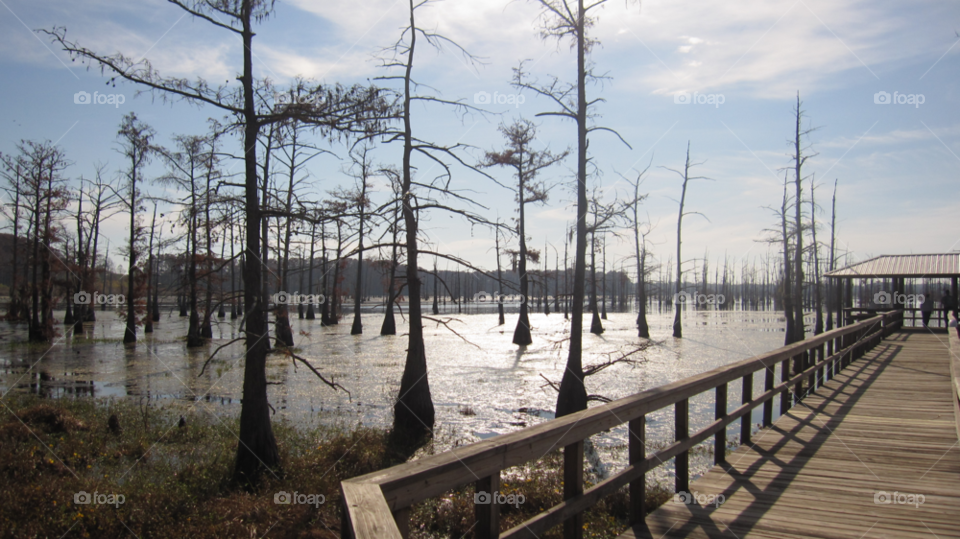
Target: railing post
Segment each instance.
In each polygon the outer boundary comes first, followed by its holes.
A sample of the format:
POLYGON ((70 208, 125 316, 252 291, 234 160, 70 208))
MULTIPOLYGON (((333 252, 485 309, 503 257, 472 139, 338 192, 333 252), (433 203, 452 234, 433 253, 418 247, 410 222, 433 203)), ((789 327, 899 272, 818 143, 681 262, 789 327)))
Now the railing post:
MULTIPOLYGON (((583 440, 564 447, 564 468, 563 472, 564 484, 564 499, 570 499, 583 494, 583 463, 584 457, 583 440)), ((579 513, 564 521, 564 539, 583 539, 583 513, 579 513)))
POLYGON ((409 526, 411 511, 409 507, 407 507, 393 512, 394 519, 400 532, 401 536, 405 539, 409 537, 409 526))
MULTIPOLYGON (((634 466, 639 466, 645 460, 645 415, 629 422, 629 463, 634 466)), ((637 479, 631 482, 629 486, 629 517, 631 525, 642 522, 645 518, 645 472, 637 479)))
POLYGON ((475 489, 476 493, 485 492, 490 496, 490 503, 487 504, 475 503, 476 529, 476 533, 475 537, 478 539, 496 539, 500 536, 499 515, 499 506, 496 502, 496 493, 500 487, 500 476, 499 472, 490 476, 481 478, 475 482, 475 489))
MULTIPOLYGON (((816 374, 816 388, 822 388, 825 381, 824 377, 825 373, 825 366, 822 366, 817 369, 816 374)), ((818 363, 823 361, 825 357, 825 344, 820 344, 817 348, 816 360, 814 364, 818 363)))
POLYGON ((354 539, 353 530, 346 505, 346 501, 341 492, 340 517, 340 521, 341 539, 354 539))
MULTIPOLYGON (((838 372, 837 366, 837 359, 835 358, 828 363, 828 370, 830 379, 833 380, 836 376, 838 372)), ((838 351, 839 338, 837 337, 830 340, 832 350, 830 353, 831 356, 838 351)))
MULTIPOLYGON (((806 351, 793 357, 793 374, 798 375, 803 372, 806 356, 806 351)), ((801 378, 794 387, 794 395, 793 404, 795 405, 801 401, 804 383, 801 378)))
MULTIPOLYGON (((716 387, 715 419, 721 419, 727 416, 727 382, 716 387)), ((725 462, 726 440, 726 426, 717 432, 715 436, 715 443, 714 450, 715 456, 714 463, 718 464, 725 462)))
MULTIPOLYGON (((684 399, 676 402, 675 407, 675 437, 676 441, 680 441, 689 439, 688 399, 684 399)), ((676 492, 689 492, 689 452, 685 451, 675 456, 676 488, 676 492)))
MULTIPOLYGON (((741 417, 741 444, 744 445, 750 444, 752 431, 752 410, 741 417)), ((742 378, 742 404, 750 403, 753 399, 752 392, 753 394, 753 372, 742 378)))
POLYGON ((858 359, 862 357, 866 354, 868 341, 867 338, 869 331, 869 327, 863 327, 858 334, 858 339, 859 343, 857 357, 858 359))
MULTIPOLYGON (((772 397, 763 403, 763 426, 768 427, 772 424, 774 399, 772 397)), ((765 374, 764 391, 768 391, 773 390, 775 378, 775 364, 765 367, 765 374)))
MULTIPOLYGON (((791 406, 791 392, 790 388, 786 388, 782 394, 781 392, 781 416, 785 414, 787 410, 789 410, 791 406)), ((790 379, 790 368, 789 370, 790 358, 781 361, 781 382, 784 383, 790 379)))
MULTIPOLYGON (((851 350, 844 353, 843 354, 840 359, 840 368, 841 370, 845 369, 853 352, 851 350)), ((852 333, 848 333, 844 335, 843 334, 842 339, 841 350, 845 350, 849 347, 852 340, 852 333)))

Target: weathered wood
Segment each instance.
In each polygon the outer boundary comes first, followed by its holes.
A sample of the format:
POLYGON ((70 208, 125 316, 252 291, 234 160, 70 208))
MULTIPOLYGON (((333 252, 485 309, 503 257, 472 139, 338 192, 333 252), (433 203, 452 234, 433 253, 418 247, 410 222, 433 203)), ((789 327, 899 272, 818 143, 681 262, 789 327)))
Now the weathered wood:
MULTIPOLYGON (((682 442, 689 438, 689 401, 686 399, 678 401, 675 405, 675 441, 682 442)), ((689 489, 689 452, 685 450, 675 457, 675 482, 676 492, 687 492, 689 489)))
MULTIPOLYGON (((742 378, 742 404, 747 405, 751 403, 753 399, 753 375, 752 373, 742 378)), ((751 413, 743 416, 741 423, 741 444, 750 444, 752 431, 751 413)))
POLYGON ((346 536, 362 539, 369 538, 404 539, 395 521, 394 517, 383 496, 379 484, 344 481, 341 485, 341 491, 344 509, 347 517, 346 522, 342 523, 342 533, 346 536))
MULTIPOLYGON (((638 466, 646 457, 645 415, 628 423, 628 457, 630 466, 638 466)), ((642 521, 646 515, 645 504, 645 474, 641 473, 637 478, 630 481, 629 485, 629 516, 631 524, 642 521)))
MULTIPOLYGON (((950 369, 952 380, 952 385, 953 403, 958 439, 960 439, 960 336, 957 335, 960 329, 952 328, 948 328, 948 339, 950 343, 950 369)), ((956 278, 954 281, 954 290, 956 290, 956 278)))
MULTIPOLYGON (((582 533, 582 511, 628 483, 631 491, 630 515, 632 519, 642 519, 646 471, 676 456, 677 488, 689 489, 686 455, 691 448, 713 436, 716 442, 723 441, 717 452, 723 458, 726 426, 739 419, 749 443, 752 410, 761 405, 772 414, 772 398, 781 393, 783 411, 789 408, 791 388, 813 382, 818 371, 835 364, 838 358, 849 357, 879 340, 882 331, 880 320, 896 320, 897 312, 846 326, 776 350, 685 379, 519 431, 342 482, 344 506, 343 535, 366 539, 377 537, 401 537, 407 507, 474 480, 479 489, 498 481, 500 470, 536 459, 557 447, 564 447, 564 502, 511 530, 507 535, 519 537, 542 532, 563 521, 565 537, 580 537, 582 533), (630 465, 624 471, 584 492, 583 487, 583 439, 625 422, 630 424, 630 465), (645 415, 671 405, 676 407, 677 441, 650 456, 644 454, 645 415), (715 389, 717 393, 717 419, 694 434, 689 433, 688 403, 691 397, 715 389), (829 342, 835 343, 847 338, 851 346, 823 359, 822 354, 805 364, 791 377, 788 368, 791 360, 829 342), (726 410, 726 384, 739 378, 744 384, 744 403, 733 411, 726 410), (764 393, 752 397, 752 379, 755 371, 765 370, 764 393), (774 387, 773 369, 778 362, 783 368, 781 383, 774 387)), ((499 521, 491 508, 477 509, 478 536, 494 537, 499 521)))
MULTIPOLYGON (((727 414, 727 384, 725 383, 716 387, 715 408, 715 420, 723 419, 727 414)), ((719 464, 725 461, 726 447, 727 440, 726 437, 726 430, 725 428, 718 431, 715 436, 714 449, 714 464, 719 464)), ((767 403, 764 403, 765 408, 767 403)))
MULTIPOLYGON (((767 427, 772 424, 773 412, 773 406, 774 402, 772 399, 764 402, 763 413, 763 426, 767 427)), ((775 364, 765 367, 765 375, 764 388, 766 392, 773 388, 775 381, 775 364)))
POLYGON ((410 525, 411 511, 409 507, 392 511, 394 521, 401 536, 405 539, 409 538, 410 532, 410 525))
POLYGON ((477 521, 475 529, 475 537, 478 539, 497 539, 500 535, 499 530, 500 526, 499 519, 499 506, 494 498, 497 492, 500 488, 500 475, 499 473, 483 478, 475 482, 475 513, 477 521), (490 503, 480 503, 477 498, 484 493, 490 496, 490 503))
MULTIPOLYGON (((583 496, 583 477, 584 445, 582 440, 564 447, 563 477, 564 485, 564 500, 571 500, 583 496)), ((564 539, 583 539, 583 518, 581 510, 566 518, 563 523, 564 527, 564 539)))
MULTIPOLYGON (((780 410, 781 415, 785 414, 790 409, 791 401, 791 397, 789 393, 785 393, 781 395, 780 410)), ((781 381, 785 381, 790 378, 789 367, 790 361, 789 358, 780 362, 781 381)))
MULTIPOLYGON (((620 537, 625 538, 711 538, 718 537, 797 539, 810 537, 856 539, 869 537, 924 538, 960 538, 960 434, 957 430, 953 390, 956 386, 947 351, 936 335, 918 333, 896 333, 831 378, 775 423, 770 431, 757 436, 753 446, 742 445, 724 465, 716 467, 690 485, 700 495, 724 494, 725 502, 716 508, 667 503, 620 537), (924 495, 923 503, 911 504, 877 502, 883 491, 892 496, 924 495)), ((778 389, 801 377, 816 377, 819 369, 862 348, 851 339, 851 347, 821 359, 778 389)), ((870 336, 860 342, 868 344, 874 340, 870 336)))

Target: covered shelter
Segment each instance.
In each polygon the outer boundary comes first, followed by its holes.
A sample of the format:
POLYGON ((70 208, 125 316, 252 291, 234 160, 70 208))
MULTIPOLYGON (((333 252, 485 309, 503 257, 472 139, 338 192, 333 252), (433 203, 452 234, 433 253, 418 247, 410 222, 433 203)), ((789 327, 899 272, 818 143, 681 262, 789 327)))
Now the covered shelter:
POLYGON ((946 319, 941 301, 943 289, 949 289, 953 298, 957 298, 960 275, 960 252, 937 254, 882 255, 823 274, 833 282, 834 304, 842 306, 843 318, 842 324, 847 325, 861 319, 872 316, 877 312, 895 309, 904 309, 904 326, 916 326, 920 307, 918 299, 921 294, 931 294, 934 301, 934 317, 930 320, 933 328, 946 328, 946 319), (854 307, 854 296, 858 301, 854 307), (929 281, 938 281, 935 285, 929 281), (859 280, 856 287, 854 280, 859 280))

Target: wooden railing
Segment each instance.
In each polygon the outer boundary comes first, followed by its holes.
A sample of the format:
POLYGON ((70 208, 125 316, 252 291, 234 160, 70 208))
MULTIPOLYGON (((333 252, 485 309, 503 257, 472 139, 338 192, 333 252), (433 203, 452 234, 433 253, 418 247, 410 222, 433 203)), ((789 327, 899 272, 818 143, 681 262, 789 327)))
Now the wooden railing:
POLYGON ((958 436, 958 440, 960 440, 960 336, 956 327, 948 327, 949 353, 950 369, 952 381, 953 402, 958 436))
POLYGON ((412 505, 473 482, 477 492, 498 492, 502 470, 537 459, 558 447, 563 447, 564 501, 501 534, 497 504, 476 504, 476 538, 535 538, 563 522, 565 539, 582 537, 582 512, 623 487, 629 486, 629 517, 632 524, 644 520, 645 473, 675 458, 676 492, 689 490, 689 450, 713 436, 715 463, 725 461, 727 426, 740 419, 741 443, 749 444, 752 435, 751 412, 762 405, 764 427, 773 423, 774 399, 779 394, 783 414, 809 390, 817 388, 902 325, 902 311, 892 311, 755 357, 528 428, 342 482, 342 537, 361 539, 400 539, 408 536, 410 511, 412 505), (629 424, 629 463, 623 470, 584 491, 584 438, 625 423, 629 424), (652 454, 646 454, 645 416, 669 406, 675 407, 675 442, 652 454), (689 399, 708 391, 716 391, 716 419, 695 433, 689 433, 689 399), (728 383, 742 383, 742 404, 728 411, 727 398, 728 383), (763 392, 755 396, 753 389, 754 372, 765 371, 763 392), (775 385, 778 364, 781 382, 775 385))

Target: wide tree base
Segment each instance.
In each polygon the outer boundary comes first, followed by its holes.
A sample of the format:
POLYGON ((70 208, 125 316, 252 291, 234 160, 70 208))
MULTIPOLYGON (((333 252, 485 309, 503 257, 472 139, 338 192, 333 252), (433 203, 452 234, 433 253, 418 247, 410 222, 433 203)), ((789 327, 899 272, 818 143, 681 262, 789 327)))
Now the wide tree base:
POLYGON ((390 312, 385 315, 382 325, 380 335, 396 335, 396 324, 394 316, 392 312, 390 312))
POLYGON ((524 346, 532 344, 532 336, 531 334, 529 320, 526 313, 521 313, 520 318, 516 326, 512 342, 517 345, 524 346))
POLYGON ((599 335, 603 333, 604 329, 602 325, 601 319, 598 313, 595 311, 593 311, 590 332, 593 334, 599 335))

